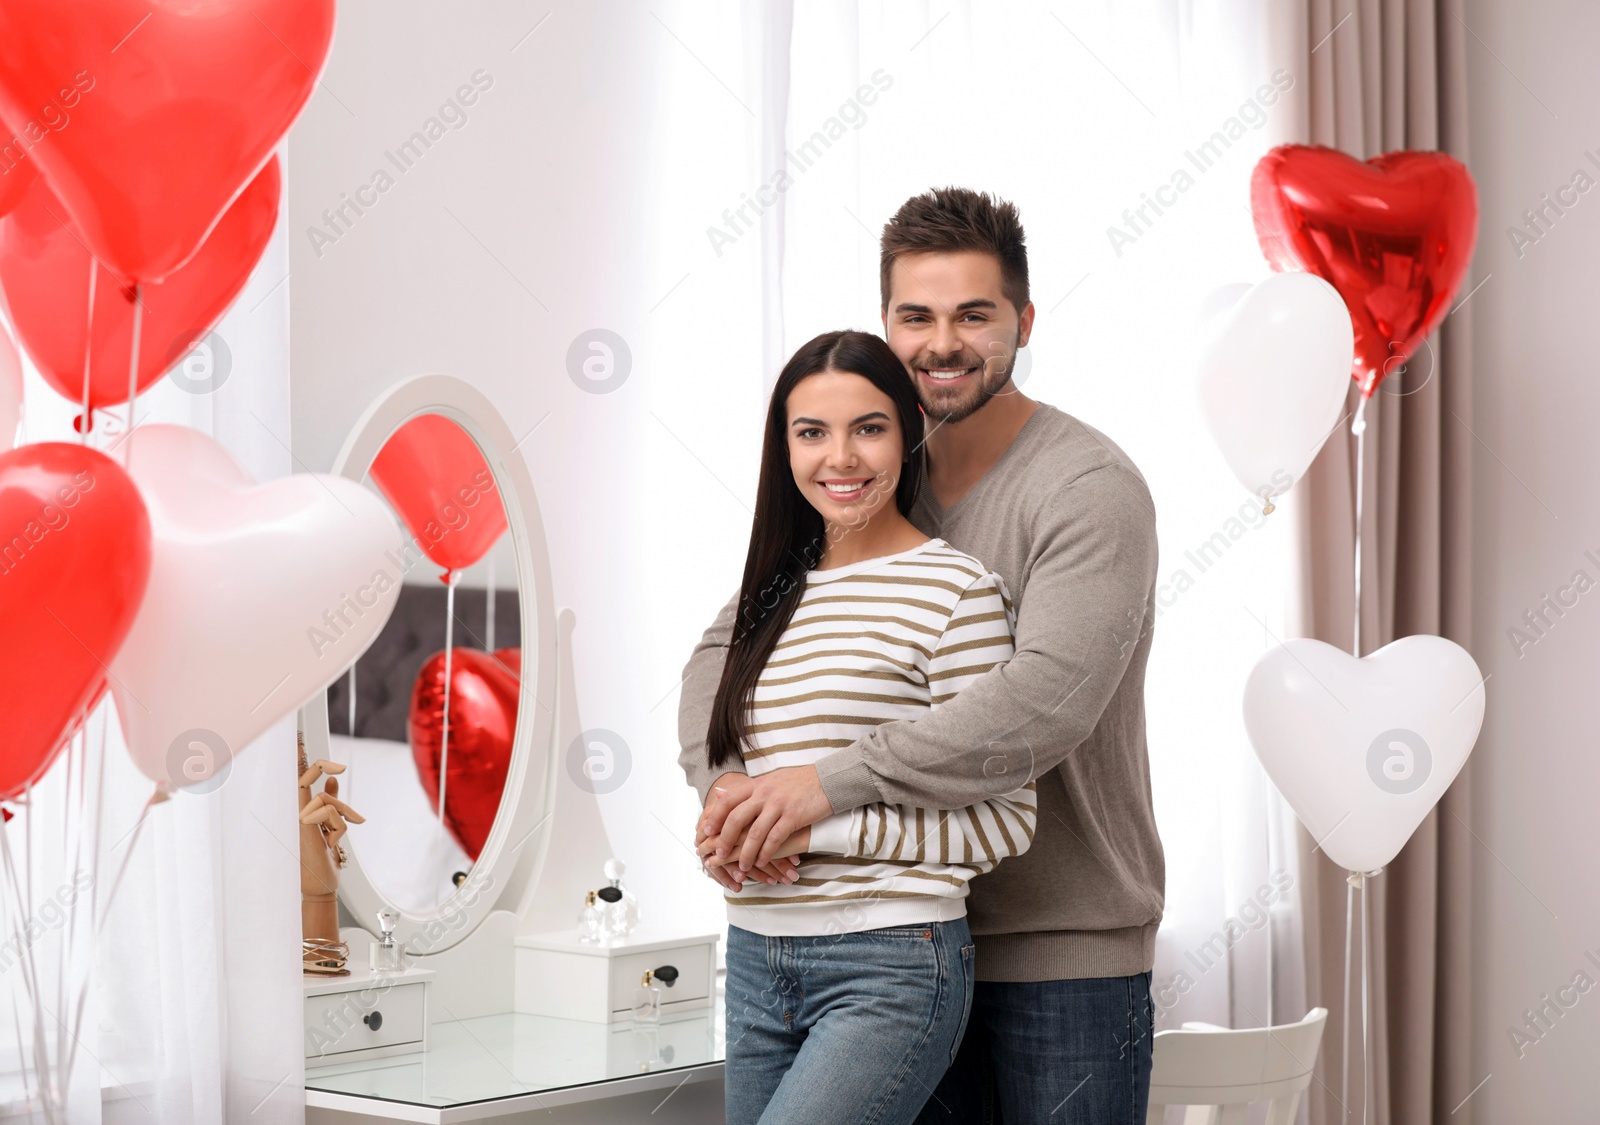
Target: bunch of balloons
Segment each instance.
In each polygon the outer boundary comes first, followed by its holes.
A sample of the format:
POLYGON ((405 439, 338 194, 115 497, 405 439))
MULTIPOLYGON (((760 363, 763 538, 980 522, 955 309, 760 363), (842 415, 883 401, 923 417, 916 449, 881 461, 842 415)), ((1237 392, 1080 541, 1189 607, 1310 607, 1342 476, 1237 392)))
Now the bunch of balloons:
POLYGON ((225 0, 151 6, 139 0, 0 0, 0 306, 16 339, 50 387, 83 407, 79 441, 15 445, 21 406, 20 364, 12 335, 0 332, 0 707, 10 733, 0 751, 0 799, 14 798, 46 771, 109 685, 136 765, 165 791, 213 778, 239 749, 333 678, 375 636, 393 605, 400 577, 350 612, 349 591, 371 580, 395 534, 383 504, 354 482, 304 475, 258 485, 212 438, 182 427, 146 426, 125 437, 124 465, 87 444, 94 411, 130 401, 184 358, 226 312, 254 270, 278 220, 283 184, 276 148, 309 99, 327 59, 334 26, 333 0, 225 0))
MULTIPOLYGON (((1444 153, 1401 151, 1362 162, 1329 147, 1285 144, 1266 153, 1252 175, 1251 207, 1260 246, 1275 273, 1259 284, 1232 286, 1213 295, 1197 363, 1202 413, 1239 482, 1267 503, 1297 482, 1343 416, 1351 378, 1359 389, 1354 430, 1359 436, 1364 406, 1384 378, 1402 367, 1446 316, 1470 264, 1478 224, 1476 190, 1466 167, 1444 153)), ((1486 706, 1482 675, 1467 650, 1441 636, 1405 636, 1365 657, 1313 639, 1295 638, 1270 650, 1253 669, 1243 693, 1246 731, 1268 775, 1326 854, 1351 872, 1370 874, 1392 861, 1458 774, 1475 744, 1486 706)))
POLYGON ((1266 501, 1292 488, 1341 420, 1349 378, 1355 379, 1365 402, 1384 378, 1404 365, 1443 319, 1470 265, 1477 229, 1476 190, 1466 167, 1444 153, 1401 151, 1363 162, 1325 146, 1285 145, 1272 149, 1257 163, 1251 182, 1251 207, 1260 248, 1276 274, 1256 285, 1231 285, 1213 295, 1202 315, 1207 327, 1198 356, 1200 397, 1206 421, 1231 468, 1245 487, 1266 501))

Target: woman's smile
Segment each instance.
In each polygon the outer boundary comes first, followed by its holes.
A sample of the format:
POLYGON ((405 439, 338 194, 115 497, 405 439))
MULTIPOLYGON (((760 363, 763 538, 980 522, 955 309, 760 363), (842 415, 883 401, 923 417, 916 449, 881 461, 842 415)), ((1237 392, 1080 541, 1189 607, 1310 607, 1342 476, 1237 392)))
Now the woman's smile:
POLYGON ((866 495, 873 478, 869 476, 865 478, 830 478, 818 481, 829 500, 840 503, 848 503, 861 499, 866 495))

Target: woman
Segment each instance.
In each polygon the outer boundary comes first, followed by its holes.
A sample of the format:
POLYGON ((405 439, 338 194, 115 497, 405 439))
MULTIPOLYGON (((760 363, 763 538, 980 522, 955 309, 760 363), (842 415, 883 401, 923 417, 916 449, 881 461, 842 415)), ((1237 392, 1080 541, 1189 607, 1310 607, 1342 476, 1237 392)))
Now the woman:
MULTIPOLYGON (((870 333, 825 333, 798 349, 777 380, 769 408, 755 516, 734 629, 708 728, 708 764, 721 769, 741 757, 749 774, 814 763, 873 724, 920 717, 1013 653, 1012 618, 1004 583, 975 559, 919 532, 906 518, 921 482, 922 414, 905 368, 884 341, 870 333)), ((750 885, 728 903, 726 1105, 729 1124, 912 1122, 957 1051, 973 995, 973 946, 964 915, 968 880, 1029 847, 1036 819, 1034 784, 954 812, 877 804, 836 814, 790 837, 778 854, 801 856, 797 881, 750 885)), ((713 838, 700 847, 713 864, 722 841, 713 838)), ((981 777, 983 751, 973 748, 974 771, 981 777)))

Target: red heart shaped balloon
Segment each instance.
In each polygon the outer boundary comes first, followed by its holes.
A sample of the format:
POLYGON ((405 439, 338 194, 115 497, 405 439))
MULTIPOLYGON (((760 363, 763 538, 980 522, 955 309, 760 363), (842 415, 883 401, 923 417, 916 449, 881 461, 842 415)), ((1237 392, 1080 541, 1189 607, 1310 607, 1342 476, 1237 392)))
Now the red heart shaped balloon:
POLYGON ((4 161, 0 159, 0 217, 13 211, 37 177, 33 163, 26 160, 4 167, 4 161))
POLYGON ((151 568, 151 529, 147 510, 132 480, 112 459, 84 445, 40 442, 0 454, 0 713, 6 717, 5 739, 0 744, 0 799, 15 796, 47 770, 77 721, 104 690, 106 669, 124 642, 143 599, 151 568))
MULTIPOLYGON (((0 221, 0 283, 9 316, 26 351, 52 388, 73 402, 82 402, 91 256, 66 218, 66 212, 43 180, 37 180, 13 214, 0 221)), ((143 306, 137 384, 141 392, 182 359, 219 320, 243 288, 270 239, 278 214, 281 191, 280 163, 274 156, 232 205, 192 260, 160 282, 141 287, 143 306)), ((95 287, 89 403, 98 409, 127 401, 134 293, 101 269, 95 287)))
POLYGON ((1351 314, 1355 339, 1354 377, 1367 398, 1386 375, 1401 366, 1445 316, 1469 266, 1476 237, 1478 212, 1476 189, 1468 169, 1445 153, 1401 151, 1385 154, 1364 163, 1326 146, 1285 145, 1272 149, 1258 163, 1252 175, 1251 198, 1256 231, 1266 257, 1275 270, 1303 269, 1324 278, 1339 291, 1351 314))
MULTIPOLYGON (((465 852, 476 862, 494 823, 509 769, 520 693, 521 649, 498 649, 493 655, 479 650, 454 647, 451 658, 448 749, 446 755, 445 824, 465 852)), ((442 735, 445 654, 439 651, 424 663, 413 690, 409 713, 408 731, 419 779, 437 815, 442 735)))
POLYGON ((307 101, 325 64, 334 25, 334 0, 190 0, 152 5, 144 0, 8 0, 0 6, 0 118, 9 126, 2 141, 35 161, 95 257, 126 281, 155 281, 173 272, 195 253, 236 196, 259 171, 307 101))
POLYGON ((430 559, 448 571, 467 568, 481 559, 508 527, 503 502, 484 456, 469 434, 452 420, 437 414, 423 414, 402 425, 387 441, 371 465, 370 475, 430 559))

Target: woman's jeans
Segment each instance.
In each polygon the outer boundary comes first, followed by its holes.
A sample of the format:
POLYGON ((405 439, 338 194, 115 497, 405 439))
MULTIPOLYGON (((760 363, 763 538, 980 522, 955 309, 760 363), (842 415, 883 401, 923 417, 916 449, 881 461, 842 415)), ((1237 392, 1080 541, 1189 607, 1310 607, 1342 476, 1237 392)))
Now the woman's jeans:
POLYGON ((730 925, 727 952, 725 1100, 727 1125, 867 1125, 910 1125, 954 1059, 968 1018, 973 990, 973 943, 964 917, 950 921, 811 937, 767 937, 730 925))

